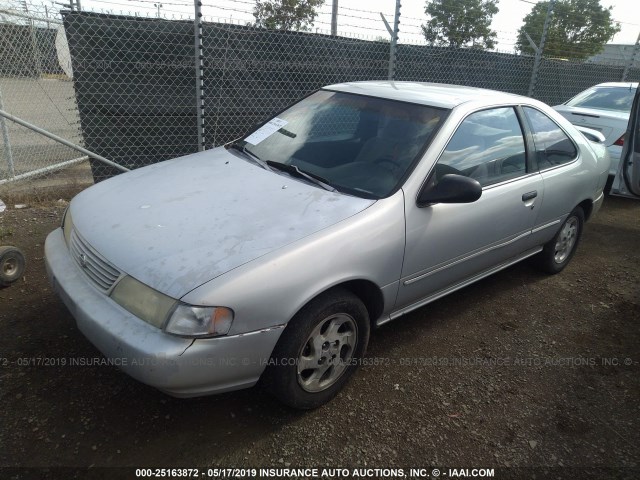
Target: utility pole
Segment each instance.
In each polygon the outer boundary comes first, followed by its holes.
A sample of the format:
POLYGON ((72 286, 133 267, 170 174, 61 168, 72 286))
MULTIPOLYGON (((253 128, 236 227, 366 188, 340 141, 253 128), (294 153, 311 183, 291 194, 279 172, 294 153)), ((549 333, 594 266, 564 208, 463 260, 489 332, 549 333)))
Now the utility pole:
POLYGON ((196 91, 196 112, 197 134, 197 151, 204 151, 204 133, 203 112, 204 108, 202 95, 203 85, 202 75, 204 61, 202 39, 203 38, 202 29, 202 0, 194 0, 194 51, 195 69, 196 91))
POLYGON ((543 27, 543 30, 539 46, 536 45, 525 31, 525 34, 532 47, 536 52, 533 69, 528 92, 528 96, 532 96, 535 88, 538 72, 549 26, 553 13, 553 8, 556 0, 550 0, 548 6, 547 13, 543 27))
POLYGON ((394 26, 392 30, 383 13, 380 13, 381 18, 385 26, 391 37, 390 47, 388 74, 388 79, 393 80, 395 76, 396 58, 397 43, 399 31, 400 13, 401 4, 400 0, 396 0, 395 14, 394 19, 394 26))
POLYGON ((337 36, 337 28, 338 6, 338 0, 333 0, 332 6, 331 27, 331 35, 333 36, 337 36))
POLYGON ((639 49, 640 51, 640 32, 639 34, 634 47, 633 52, 629 61, 625 67, 621 81, 624 82, 627 80, 628 73, 631 67, 632 68, 633 68, 638 52, 639 49))

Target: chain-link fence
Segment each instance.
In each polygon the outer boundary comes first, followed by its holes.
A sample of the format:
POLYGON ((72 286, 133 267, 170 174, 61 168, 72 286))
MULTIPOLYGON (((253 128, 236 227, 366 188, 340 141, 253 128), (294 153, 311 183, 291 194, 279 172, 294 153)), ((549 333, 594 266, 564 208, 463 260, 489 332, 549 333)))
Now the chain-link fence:
POLYGON ((204 43, 203 53, 204 57, 205 129, 205 143, 207 147, 218 145, 238 137, 254 125, 282 109, 297 99, 325 85, 350 81, 386 79, 389 59, 389 44, 384 42, 376 42, 344 37, 298 32, 271 31, 253 27, 212 23, 203 25, 204 43))
MULTIPOLYGON (((527 94, 551 104, 561 103, 589 86, 606 81, 640 81, 640 53, 635 61, 607 61, 606 56, 582 61, 542 57, 538 63, 533 56, 471 48, 458 48, 401 43, 394 49, 385 39, 364 39, 341 35, 271 30, 245 25, 199 20, 195 29, 193 20, 157 18, 74 11, 63 11, 61 20, 0 10, 0 90, 3 102, 2 109, 126 167, 135 168, 219 145, 234 139, 299 98, 324 85, 346 81, 388 79, 389 61, 394 61, 394 79, 459 84, 527 94)), ((1 120, 5 134, 0 167, 0 183, 45 173, 83 159, 77 152, 6 120, 1 120)), ((118 171, 92 159, 90 168, 96 181, 112 175, 118 171)))
MULTIPOLYGON (((70 63, 59 47, 64 41, 64 30, 61 21, 50 18, 41 18, 16 12, 0 11, 0 108, 14 115, 75 143, 82 141, 72 79, 66 74, 62 66, 70 63)), ((16 180, 41 176, 87 160, 76 151, 24 127, 0 117, 0 129, 2 133, 2 144, 0 148, 0 185, 16 180)))
MULTIPOLYGON (((72 62, 75 89, 84 143, 86 148, 128 168, 135 168, 197 151, 196 91, 193 23, 186 21, 174 21, 84 13, 66 12, 63 18, 72 62)), ((113 169, 97 161, 91 161, 95 179, 101 179, 114 173, 113 169)))

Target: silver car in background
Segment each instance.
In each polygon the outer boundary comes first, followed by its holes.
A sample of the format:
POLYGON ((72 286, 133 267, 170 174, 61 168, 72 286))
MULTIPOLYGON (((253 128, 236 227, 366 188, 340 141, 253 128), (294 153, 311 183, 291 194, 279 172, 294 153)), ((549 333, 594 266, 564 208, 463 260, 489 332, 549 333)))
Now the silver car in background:
POLYGON ((605 138, 605 142, 611 158, 611 167, 609 173, 611 181, 616 174, 624 142, 624 137, 634 96, 639 83, 625 82, 611 82, 596 85, 580 93, 561 105, 552 107, 575 125, 592 129, 601 132, 605 138))
POLYGON ((95 185, 72 199, 61 226, 48 236, 45 247, 46 263, 51 282, 87 338, 131 376, 176 397, 196 396, 250 387, 260 380, 279 400, 298 408, 314 408, 330 400, 342 388, 365 355, 370 330, 530 256, 543 271, 558 273, 569 263, 578 245, 584 224, 600 207, 610 162, 604 145, 591 142, 557 112, 536 100, 510 94, 458 86, 380 81, 337 84, 318 90, 275 116, 244 138, 221 147, 132 171, 95 185))

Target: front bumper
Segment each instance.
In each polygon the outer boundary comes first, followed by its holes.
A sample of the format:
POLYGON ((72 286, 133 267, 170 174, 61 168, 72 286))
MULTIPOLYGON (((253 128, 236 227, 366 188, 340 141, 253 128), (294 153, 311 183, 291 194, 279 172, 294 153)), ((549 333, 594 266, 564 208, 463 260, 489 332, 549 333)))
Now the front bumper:
POLYGON ((57 229, 47 236, 45 247, 45 263, 50 282, 75 319, 79 329, 104 355, 111 359, 123 370, 136 379, 174 396, 191 397, 252 387, 258 380, 284 327, 280 326, 233 336, 194 340, 167 334, 132 315, 90 284, 84 274, 72 259, 63 237, 62 229, 57 229))

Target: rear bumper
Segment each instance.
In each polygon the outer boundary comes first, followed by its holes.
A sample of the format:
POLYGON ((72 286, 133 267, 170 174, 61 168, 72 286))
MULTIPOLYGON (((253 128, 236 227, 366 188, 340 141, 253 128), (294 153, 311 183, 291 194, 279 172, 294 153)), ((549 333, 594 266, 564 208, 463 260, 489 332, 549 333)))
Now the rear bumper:
POLYGON ((132 377, 174 396, 187 397, 218 393, 250 387, 257 382, 284 327, 280 326, 233 336, 194 340, 167 334, 132 315, 90 284, 83 273, 70 256, 61 228, 48 235, 45 245, 45 263, 51 284, 76 320, 77 326, 88 339, 106 356, 132 377))

